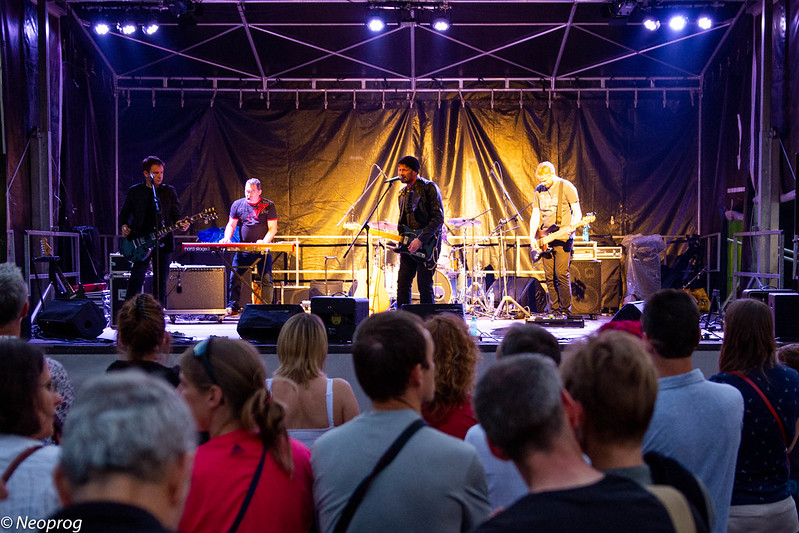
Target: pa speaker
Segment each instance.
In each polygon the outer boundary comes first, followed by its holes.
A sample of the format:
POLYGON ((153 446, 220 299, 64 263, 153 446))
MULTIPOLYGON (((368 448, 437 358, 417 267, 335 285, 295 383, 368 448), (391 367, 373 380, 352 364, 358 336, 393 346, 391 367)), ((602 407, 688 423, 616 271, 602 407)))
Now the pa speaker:
POLYGON ((464 309, 462 304, 458 303, 459 304, 406 304, 402 305, 401 309, 415 314, 424 319, 434 314, 447 313, 452 313, 464 318, 464 309))
POLYGON ((341 297, 318 296, 311 298, 311 312, 319 316, 325 325, 330 343, 341 344, 351 342, 357 325, 368 316, 369 308, 367 298, 341 297))
POLYGON ((54 300, 43 310, 37 316, 37 323, 43 335, 47 337, 70 338, 80 338, 95 339, 102 333, 106 325, 106 320, 102 311, 93 301, 82 299, 80 300, 54 300))
POLYGON ((799 338, 799 322, 796 317, 799 316, 799 294, 795 293, 791 293, 778 292, 768 294, 768 304, 772 312, 774 327, 774 337, 781 342, 796 342, 799 338))
POLYGON ((641 320, 642 314, 644 307, 644 301, 638 301, 625 304, 614 316, 611 321, 632 321, 641 320))
POLYGON ((592 260, 588 261, 572 261, 570 268, 570 272, 572 299, 572 308, 571 313, 577 315, 598 315, 601 311, 601 299, 602 277, 601 261, 597 260, 592 260))
POLYGON ((269 344, 276 344, 279 333, 286 321, 294 315, 304 312, 302 306, 298 304, 291 305, 279 304, 246 304, 240 316, 237 328, 238 335, 243 339, 269 344))

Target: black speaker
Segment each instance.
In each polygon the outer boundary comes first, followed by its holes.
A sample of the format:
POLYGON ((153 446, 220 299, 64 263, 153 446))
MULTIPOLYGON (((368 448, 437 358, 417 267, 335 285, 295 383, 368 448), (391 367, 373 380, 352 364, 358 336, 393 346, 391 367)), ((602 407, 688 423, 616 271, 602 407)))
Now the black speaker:
POLYGON ((781 342, 795 342, 799 341, 799 322, 796 317, 799 316, 799 294, 795 293, 773 292, 768 295, 768 305, 772 312, 774 327, 774 335, 777 340, 781 342))
MULTIPOLYGON (((546 289, 542 283, 536 278, 532 277, 509 277, 507 281, 507 287, 508 295, 513 298, 523 307, 528 308, 532 313, 545 312, 547 305, 547 298, 546 289)), ((498 278, 489 288, 495 293, 495 305, 499 305, 499 300, 502 293, 503 285, 502 279, 498 278)))
POLYGON ((603 312, 615 311, 619 309, 621 304, 622 292, 621 263, 619 259, 601 259, 601 308, 603 312))
POLYGON ((246 304, 240 315, 237 330, 239 336, 243 339, 269 344, 276 344, 279 333, 286 321, 294 315, 304 312, 302 306, 298 304, 246 304))
POLYGON ((465 315, 463 305, 459 303, 455 304, 406 304, 402 305, 401 309, 415 314, 424 319, 431 315, 443 313, 450 313, 455 314, 465 319, 465 315))
POLYGON ((591 260, 589 261, 572 261, 570 268, 571 287, 572 297, 571 301, 572 305, 571 313, 577 315, 598 315, 601 311, 601 300, 602 276, 601 261, 597 260, 591 260))
MULTIPOLYGON (((119 311, 124 304, 127 298, 127 290, 130 273, 113 273, 109 276, 110 310, 111 324, 114 328, 117 323, 117 315, 119 311)), ((152 274, 147 272, 142 290, 143 292, 152 294, 152 274)))
POLYGON ((311 298, 311 312, 319 316, 323 321, 327 330, 329 342, 339 344, 351 342, 357 325, 368 316, 369 308, 367 298, 341 297, 318 296, 311 298))
POLYGON ((43 310, 37 314, 37 323, 43 335, 47 337, 95 339, 102 333, 106 325, 106 320, 102 311, 94 302, 84 299, 77 299, 73 300, 54 300, 43 310))
POLYGON ((644 301, 638 301, 625 304, 614 316, 610 321, 632 321, 641 320, 642 314, 644 307, 644 301))

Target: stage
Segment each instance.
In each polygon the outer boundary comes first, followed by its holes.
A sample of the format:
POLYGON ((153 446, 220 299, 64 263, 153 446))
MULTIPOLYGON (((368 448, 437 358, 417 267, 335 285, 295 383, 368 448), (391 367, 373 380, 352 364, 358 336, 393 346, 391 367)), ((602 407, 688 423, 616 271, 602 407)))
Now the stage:
MULTIPOLYGON (((88 379, 103 372, 118 356, 114 344, 116 331, 108 326, 99 337, 93 340, 77 339, 72 340, 37 338, 31 339, 31 343, 41 346, 49 356, 61 362, 68 372, 76 390, 88 379)), ((172 346, 168 364, 175 364, 181 353, 196 342, 212 335, 233 338, 241 338, 237 332, 238 320, 226 318, 220 323, 215 316, 199 315, 178 315, 173 322, 167 321, 167 329, 172 335, 172 346)), ((482 374, 495 360, 495 351, 510 326, 516 323, 524 323, 524 319, 493 319, 486 317, 476 318, 475 325, 480 334, 479 344, 483 359, 478 363, 478 376, 482 374)), ((350 382, 362 411, 370 407, 370 402, 358 384, 351 361, 349 344, 331 344, 325 370, 329 376, 343 378, 350 382)), ((721 343, 721 331, 703 331, 703 338, 693 356, 694 367, 702 369, 706 377, 718 372, 718 359, 721 343)), ((583 327, 565 327, 543 326, 556 337, 563 348, 589 335, 611 320, 612 315, 598 315, 595 319, 585 318, 583 327)), ((253 343, 260 353, 270 375, 278 367, 275 344, 253 343)))

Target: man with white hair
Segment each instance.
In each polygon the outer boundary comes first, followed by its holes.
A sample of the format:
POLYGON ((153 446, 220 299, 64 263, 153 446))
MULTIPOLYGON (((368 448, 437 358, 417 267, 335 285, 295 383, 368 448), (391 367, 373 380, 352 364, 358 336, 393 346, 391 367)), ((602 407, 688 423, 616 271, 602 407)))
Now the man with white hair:
POLYGON ((88 383, 78 396, 64 430, 61 461, 55 472, 55 481, 64 509, 48 520, 48 531, 74 531, 77 523, 81 532, 163 533, 175 529, 182 513, 188 490, 197 440, 197 430, 190 410, 174 389, 161 380, 133 370, 103 375, 88 383))

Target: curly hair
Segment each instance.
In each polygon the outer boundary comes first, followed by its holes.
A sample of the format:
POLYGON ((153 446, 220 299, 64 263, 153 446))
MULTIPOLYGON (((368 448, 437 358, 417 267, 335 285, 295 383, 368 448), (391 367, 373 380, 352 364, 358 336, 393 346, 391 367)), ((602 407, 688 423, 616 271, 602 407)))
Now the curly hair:
POLYGON ((435 399, 425 407, 425 418, 434 421, 446 415, 449 410, 467 402, 474 387, 476 367, 480 356, 479 348, 471 336, 465 322, 461 317, 448 313, 442 313, 430 317, 424 322, 434 341, 434 360, 436 369, 435 380, 435 399))

